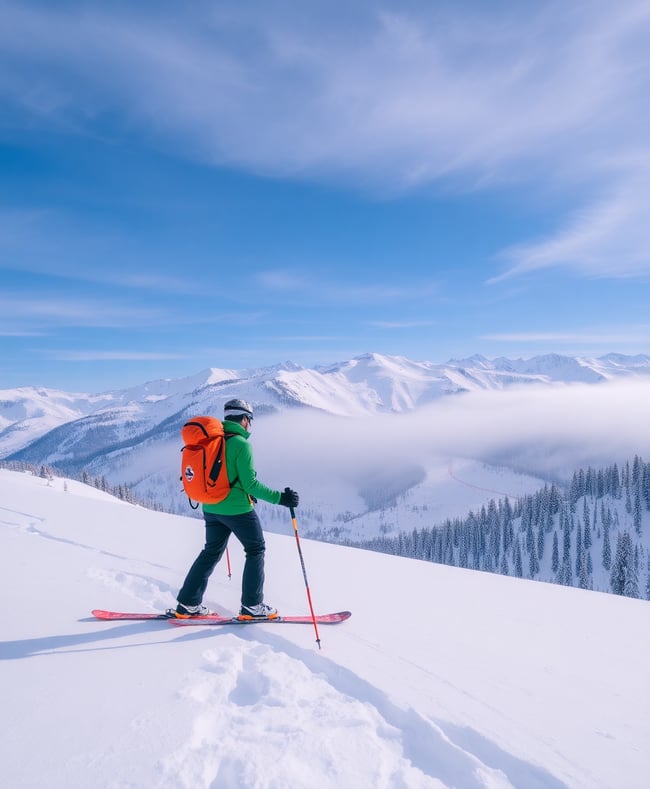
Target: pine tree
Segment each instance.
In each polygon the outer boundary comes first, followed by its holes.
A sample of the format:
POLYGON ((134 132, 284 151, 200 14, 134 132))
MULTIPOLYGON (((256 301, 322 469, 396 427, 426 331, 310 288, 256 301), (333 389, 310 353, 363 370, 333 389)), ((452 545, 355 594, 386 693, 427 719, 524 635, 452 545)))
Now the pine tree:
POLYGON ((579 577, 581 569, 582 555, 582 533, 580 521, 579 520, 577 525, 576 544, 576 575, 579 577))
POLYGON ((553 538, 552 557, 552 561, 551 568, 553 572, 557 574, 559 567, 559 544, 557 531, 554 531, 553 538))
POLYGON ((634 493, 633 518, 633 525, 636 533, 640 536, 641 534, 642 514, 641 497, 640 483, 634 493))
POLYGON ((535 543, 534 535, 533 530, 532 523, 529 523, 527 527, 526 534, 526 549, 529 554, 534 551, 535 543))
POLYGON ((563 538, 563 548, 562 565, 560 571, 560 583, 571 587, 573 583, 573 576, 571 564, 571 553, 570 524, 566 520, 563 538))
POLYGON ((587 557, 587 552, 583 545, 579 555, 578 583, 579 587, 583 589, 589 589, 589 577, 587 557))
POLYGON ((604 519, 603 530, 602 563, 605 570, 610 571, 612 564, 610 537, 609 519, 604 519))
POLYGON ((638 580, 638 573, 632 564, 632 571, 628 573, 624 587, 623 593, 625 596, 638 599, 640 595, 638 580))
POLYGON ((520 578, 523 577, 523 569, 522 556, 520 542, 519 537, 516 537, 514 545, 514 553, 515 575, 520 578))
MULTIPOLYGON (((585 549, 589 549, 593 542, 591 534, 591 527, 590 529, 585 521, 585 524, 582 537, 585 549)), ((594 514, 593 525, 595 528, 596 522, 598 509, 596 505, 594 508, 594 514)))
POLYGON ((641 482, 642 494, 645 505, 646 510, 650 510, 650 463, 648 463, 643 466, 642 480, 641 482))
POLYGON ((562 555, 563 562, 569 560, 570 560, 571 540, 571 531, 569 522, 565 521, 564 529, 563 534, 563 557, 562 555))
POLYGON ((529 554, 529 576, 531 579, 535 577, 539 571, 539 562, 537 556, 534 541, 531 550, 529 554))
POLYGON ((463 527, 460 539, 460 546, 458 550, 458 567, 467 567, 468 542, 467 537, 467 528, 463 527))
POLYGON ((615 594, 639 598, 638 577, 634 560, 634 549, 631 536, 628 530, 618 533, 615 556, 610 576, 611 591, 615 594))

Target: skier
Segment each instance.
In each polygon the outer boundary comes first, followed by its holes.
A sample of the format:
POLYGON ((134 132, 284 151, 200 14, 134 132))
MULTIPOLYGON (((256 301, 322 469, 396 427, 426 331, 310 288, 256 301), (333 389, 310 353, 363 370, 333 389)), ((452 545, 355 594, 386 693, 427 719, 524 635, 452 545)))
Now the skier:
POLYGON ((223 424, 226 437, 226 466, 231 489, 227 497, 217 504, 203 504, 206 535, 205 546, 192 565, 177 596, 178 608, 168 610, 168 615, 180 618, 209 615, 210 611, 202 602, 209 578, 224 552, 231 533, 239 540, 245 551, 245 561, 242 580, 240 619, 274 618, 278 616, 277 610, 263 601, 265 542, 260 522, 253 505, 258 499, 288 507, 298 507, 299 499, 298 493, 288 487, 282 492, 271 489, 257 480, 249 438, 253 419, 253 408, 246 400, 234 399, 225 403, 223 424))

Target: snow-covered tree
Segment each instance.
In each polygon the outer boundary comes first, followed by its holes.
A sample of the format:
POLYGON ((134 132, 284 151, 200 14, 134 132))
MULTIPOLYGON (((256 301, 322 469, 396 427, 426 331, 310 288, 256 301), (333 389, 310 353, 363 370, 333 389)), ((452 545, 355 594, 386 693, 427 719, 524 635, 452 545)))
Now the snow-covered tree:
POLYGON ((553 536, 552 559, 551 566, 553 573, 557 574, 559 567, 559 546, 558 535, 557 531, 554 531, 553 536))
POLYGON ((605 519, 603 526, 603 535, 602 558, 602 564, 605 570, 609 571, 611 568, 611 551, 610 536, 609 519, 605 519))
POLYGON ((614 561, 611 568, 610 580, 611 590, 615 594, 639 598, 638 577, 634 559, 634 548, 630 533, 626 530, 618 534, 614 561))
POLYGON ((523 577, 523 568, 522 555, 519 537, 516 536, 514 546, 514 561, 515 575, 520 578, 523 577))

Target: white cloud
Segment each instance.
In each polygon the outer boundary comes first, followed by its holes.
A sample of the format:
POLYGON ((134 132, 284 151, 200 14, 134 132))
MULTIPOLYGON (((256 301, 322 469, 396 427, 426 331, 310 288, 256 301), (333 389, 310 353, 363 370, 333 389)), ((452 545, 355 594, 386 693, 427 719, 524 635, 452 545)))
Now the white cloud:
POLYGON ((489 281, 493 283, 518 275, 552 267, 567 266, 591 277, 605 277, 612 278, 650 276, 650 189, 647 184, 631 179, 624 187, 601 202, 590 206, 577 214, 567 228, 560 231, 549 239, 504 250, 501 256, 513 264, 504 273, 489 281))
POLYGON ((367 324, 374 327, 389 329, 406 329, 430 327, 435 325, 436 321, 426 320, 404 320, 400 321, 396 320, 392 321, 385 320, 383 321, 368 321, 367 324))
POLYGON ((406 282, 398 269, 397 276, 399 284, 379 281, 355 283, 355 270, 352 268, 349 275, 338 282, 310 271, 288 270, 271 270, 258 273, 253 279, 262 287, 293 298, 300 294, 300 304, 329 303, 352 305, 366 305, 381 304, 386 302, 409 303, 415 300, 429 299, 438 293, 438 286, 435 282, 418 280, 411 276, 406 282))
POLYGON ((588 276, 645 276, 648 272, 648 206, 650 202, 650 110, 647 99, 650 88, 650 5, 644 0, 563 4, 549 0, 524 7, 516 4, 444 8, 408 1, 384 13, 372 5, 338 15, 329 4, 315 4, 310 16, 252 1, 228 9, 193 3, 193 13, 179 13, 175 4, 160 2, 155 16, 133 4, 74 8, 3 3, 4 32, 0 32, 0 92, 33 121, 85 130, 108 112, 123 112, 130 126, 152 136, 159 144, 217 164, 235 165, 257 173, 340 182, 390 193, 450 178, 464 189, 516 181, 538 192, 568 187, 585 208, 552 237, 505 251, 511 266, 497 280, 554 266, 569 266, 588 276), (586 192, 602 195, 597 203, 578 196, 586 192))
POLYGON ((586 346, 614 347, 624 345, 645 348, 650 340, 650 324, 641 324, 633 326, 618 326, 607 329, 603 328, 581 331, 531 332, 516 332, 494 333, 483 335, 478 339, 503 342, 524 343, 537 343, 568 344, 586 346))
POLYGON ((186 357, 178 354, 128 350, 130 351, 119 350, 115 351, 101 350, 75 351, 77 350, 50 350, 42 352, 44 356, 54 360, 63 361, 83 362, 90 361, 149 361, 181 359, 186 357))
POLYGON ((650 400, 650 379, 646 378, 589 385, 579 384, 540 388, 529 386, 523 388, 469 393, 440 399, 411 413, 354 419, 346 419, 300 411, 292 415, 288 430, 286 414, 260 420, 255 430, 255 451, 259 458, 258 466, 273 469, 273 477, 289 479, 311 486, 319 479, 327 486, 329 477, 345 480, 376 469, 385 475, 393 468, 398 469, 420 464, 438 467, 450 458, 470 458, 513 467, 546 478, 562 478, 580 466, 608 464, 631 458, 636 454, 650 458, 650 433, 642 428, 647 423, 647 404, 650 400))
POLYGON ((84 14, 4 3, 7 33, 3 40, 19 85, 35 63, 41 64, 40 92, 65 95, 65 100, 49 101, 46 116, 89 114, 127 102, 130 115, 160 135, 180 134, 214 159, 283 174, 301 171, 343 177, 346 173, 390 186, 427 181, 450 172, 469 171, 472 178, 515 176, 523 161, 547 164, 550 158, 569 170, 592 168, 597 149, 621 151, 616 135, 625 132, 628 149, 634 140, 646 149, 644 122, 648 112, 639 102, 646 87, 642 78, 649 56, 641 44, 650 19, 646 2, 631 0, 622 4, 592 3, 559 12, 554 2, 541 3, 536 10, 444 11, 409 2, 391 13, 373 12, 354 14, 350 31, 333 13, 318 15, 313 25, 293 13, 272 15, 257 3, 206 18, 204 5, 181 19, 163 2, 156 18, 122 7, 87 10, 84 14))
POLYGON ((285 270, 267 270, 255 274, 254 279, 263 287, 275 291, 291 291, 298 290, 309 287, 309 282, 306 276, 300 272, 285 270))
POLYGON ((0 320, 24 323, 36 328, 27 330, 30 331, 49 326, 108 327, 131 327, 151 323, 162 326, 169 318, 162 309, 117 304, 108 299, 92 298, 87 296, 71 297, 60 295, 35 293, 30 295, 13 294, 0 297, 0 320))

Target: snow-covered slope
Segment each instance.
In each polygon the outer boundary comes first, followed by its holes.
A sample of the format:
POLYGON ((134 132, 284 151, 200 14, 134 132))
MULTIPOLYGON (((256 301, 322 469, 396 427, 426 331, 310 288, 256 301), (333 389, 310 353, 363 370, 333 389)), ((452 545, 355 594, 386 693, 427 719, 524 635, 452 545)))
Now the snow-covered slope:
MULTIPOLYGON (((311 626, 257 625, 244 629, 175 628, 166 622, 106 624, 88 618, 91 607, 152 610, 170 605, 188 567, 202 543, 202 527, 193 520, 141 510, 74 482, 52 481, 0 470, 0 553, 9 614, 5 616, 0 640, 4 785, 13 789, 89 787, 185 787, 189 789, 354 788, 637 789, 647 786, 650 713, 647 656, 650 645, 650 603, 402 559, 303 540, 302 547, 316 610, 352 609, 354 615, 345 625, 321 629, 322 651, 317 650, 311 626)), ((305 590, 289 518, 285 536, 267 534, 267 599, 285 612, 308 613, 305 590)), ((231 544, 232 580, 219 565, 208 587, 206 602, 226 614, 238 608, 242 554, 231 544)))

